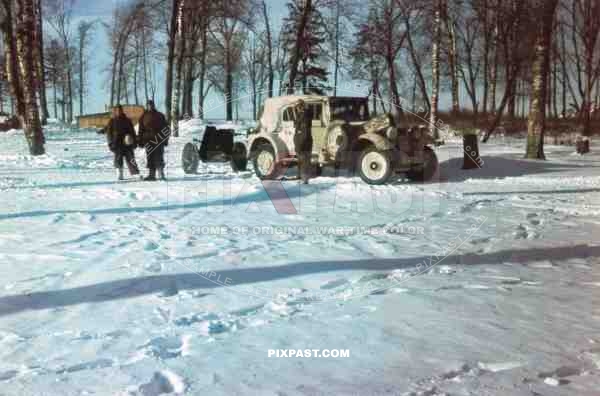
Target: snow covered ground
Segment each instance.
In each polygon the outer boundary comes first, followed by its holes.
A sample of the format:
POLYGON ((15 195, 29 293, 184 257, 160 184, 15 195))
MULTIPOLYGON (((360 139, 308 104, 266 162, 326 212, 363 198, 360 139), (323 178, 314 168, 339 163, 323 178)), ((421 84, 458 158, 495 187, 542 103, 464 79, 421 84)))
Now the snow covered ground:
POLYGON ((91 131, 63 131, 56 126, 47 132, 47 156, 28 157, 23 137, 17 130, 0 136, 0 394, 13 395, 301 395, 599 395, 600 380, 600 155, 576 156, 571 148, 547 146, 548 162, 522 161, 524 140, 498 139, 481 147, 484 168, 462 172, 461 145, 452 143, 437 150, 442 166, 438 182, 416 185, 400 181, 381 187, 368 187, 356 178, 324 176, 301 188, 294 180, 263 186, 251 171, 235 174, 224 164, 202 165, 198 175, 183 175, 179 155, 199 124, 191 122, 184 134, 168 147, 169 182, 147 183, 132 180, 117 184, 103 137, 91 131), (349 349, 350 358, 268 358, 268 349, 349 349))

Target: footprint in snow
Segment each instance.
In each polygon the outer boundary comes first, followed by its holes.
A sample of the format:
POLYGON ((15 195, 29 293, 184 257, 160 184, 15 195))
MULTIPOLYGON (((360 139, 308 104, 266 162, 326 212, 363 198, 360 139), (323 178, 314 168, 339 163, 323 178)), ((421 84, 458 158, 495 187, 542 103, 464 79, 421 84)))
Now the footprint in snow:
POLYGON ((8 371, 0 372, 0 381, 6 381, 11 379, 17 376, 18 375, 18 371, 16 370, 10 370, 8 371))
POLYGON ((522 224, 520 224, 513 233, 514 239, 517 240, 522 239, 526 239, 530 240, 539 238, 539 234, 532 230, 522 224))
POLYGON ((62 214, 58 214, 53 217, 50 223, 51 224, 56 224, 61 222, 65 219, 65 215, 62 214))
POLYGON ((538 374, 538 378, 544 379, 551 378, 558 379, 562 379, 573 376, 578 376, 582 374, 582 370, 572 366, 562 366, 558 368, 549 372, 542 372, 538 374))
POLYGON ((113 366, 114 362, 112 361, 114 360, 101 358, 93 361, 87 362, 82 363, 67 367, 67 368, 56 371, 56 374, 71 373, 86 370, 92 370, 105 368, 113 366))
POLYGON ((329 281, 319 287, 323 290, 328 290, 336 288, 347 284, 350 283, 348 279, 342 278, 334 280, 330 281, 329 281))
POLYGON ((165 360, 187 355, 189 351, 190 341, 191 336, 187 335, 180 337, 158 337, 151 340, 140 348, 145 351, 147 356, 154 357, 161 360, 165 360))
POLYGON ((458 379, 463 375, 471 373, 476 374, 478 373, 478 369, 471 369, 471 367, 467 364, 463 364, 460 368, 455 370, 451 370, 443 374, 442 375, 441 377, 446 380, 451 380, 458 379))
POLYGON ((175 394, 177 395, 184 394, 186 387, 184 380, 182 378, 170 371, 166 370, 159 372, 155 372, 153 377, 150 381, 139 386, 138 391, 140 396, 159 396, 165 394, 175 394))
POLYGON ((536 226, 538 226, 542 224, 543 220, 538 217, 540 216, 536 213, 529 213, 526 217, 531 225, 536 226))
POLYGON ((159 249, 159 245, 153 241, 149 241, 151 240, 145 242, 144 249, 146 251, 153 251, 159 249))

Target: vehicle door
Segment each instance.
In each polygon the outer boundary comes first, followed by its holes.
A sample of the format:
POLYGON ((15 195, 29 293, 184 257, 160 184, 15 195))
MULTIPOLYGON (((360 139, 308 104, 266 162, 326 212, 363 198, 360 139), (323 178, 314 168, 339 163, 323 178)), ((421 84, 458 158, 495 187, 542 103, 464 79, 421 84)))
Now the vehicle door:
POLYGON ((295 119, 294 104, 292 104, 287 106, 281 110, 281 120, 279 132, 279 137, 283 142, 289 153, 295 152, 294 135, 295 137, 295 119))
POLYGON ((313 139, 313 153, 320 153, 322 149, 326 146, 327 142, 327 129, 325 119, 324 109, 323 102, 319 101, 320 102, 311 102, 307 103, 307 110, 311 116, 311 131, 313 139))

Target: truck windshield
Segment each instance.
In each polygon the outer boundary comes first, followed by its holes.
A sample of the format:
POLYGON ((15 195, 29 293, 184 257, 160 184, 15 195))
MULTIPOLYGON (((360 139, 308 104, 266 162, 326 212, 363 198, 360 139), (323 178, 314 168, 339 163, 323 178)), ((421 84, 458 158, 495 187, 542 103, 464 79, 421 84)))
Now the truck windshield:
POLYGON ((330 101, 331 120, 334 121, 338 120, 347 122, 366 121, 369 119, 368 104, 366 100, 348 99, 335 98, 330 101))

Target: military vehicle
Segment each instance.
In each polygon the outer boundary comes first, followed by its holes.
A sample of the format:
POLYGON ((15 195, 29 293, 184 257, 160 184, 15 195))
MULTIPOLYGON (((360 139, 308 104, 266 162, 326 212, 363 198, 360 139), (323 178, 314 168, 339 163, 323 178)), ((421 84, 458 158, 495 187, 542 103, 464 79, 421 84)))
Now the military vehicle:
POLYGON ((257 176, 261 179, 278 179, 284 176, 288 167, 296 163, 294 140, 295 131, 294 108, 300 100, 304 101, 306 111, 310 114, 312 121, 313 148, 312 161, 317 167, 332 166, 338 169, 346 169, 356 173, 368 184, 376 185, 388 182, 393 175, 403 174, 413 181, 428 181, 433 177, 439 167, 437 157, 431 146, 435 142, 425 127, 401 128, 396 125, 392 116, 388 114, 370 118, 367 98, 353 97, 332 97, 305 95, 270 98, 265 101, 257 127, 245 143, 248 160, 252 162, 257 176))

